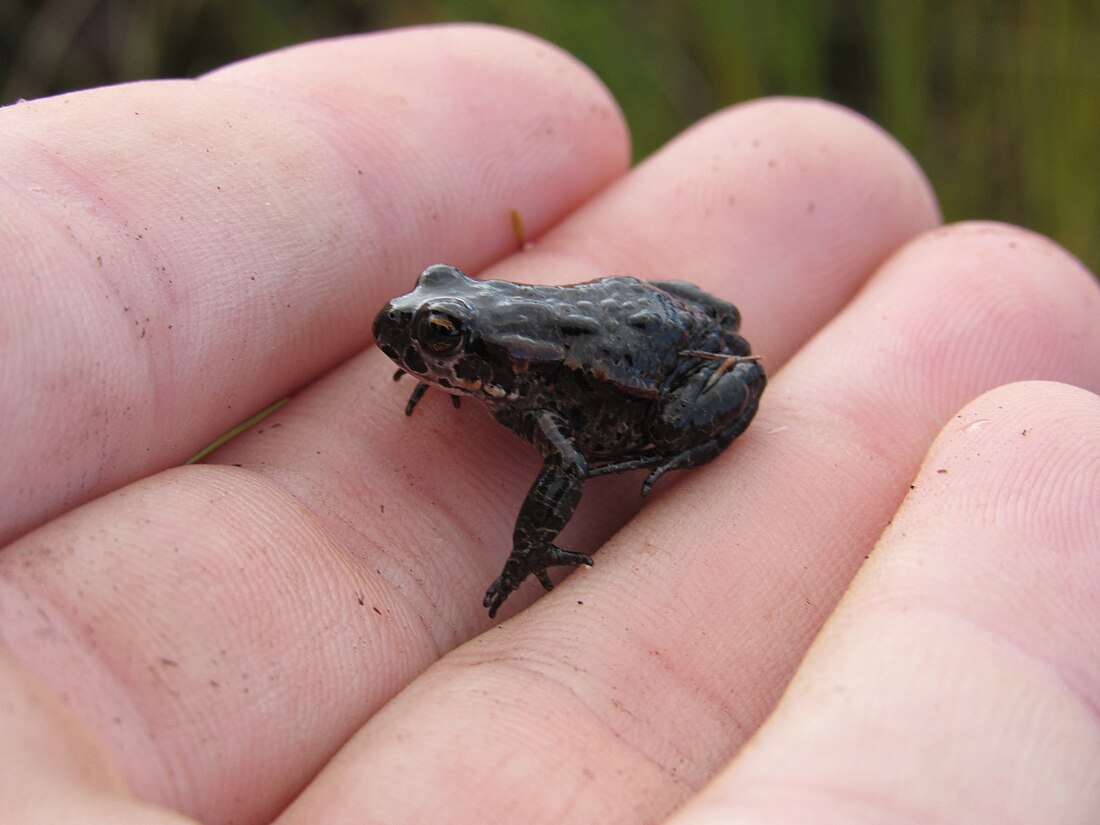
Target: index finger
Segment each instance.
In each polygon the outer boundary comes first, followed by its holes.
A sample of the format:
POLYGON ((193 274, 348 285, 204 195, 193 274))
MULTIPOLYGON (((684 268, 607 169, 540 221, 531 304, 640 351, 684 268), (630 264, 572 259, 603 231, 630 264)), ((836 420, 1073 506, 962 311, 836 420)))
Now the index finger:
POLYGON ((128 84, 10 106, 0 112, 0 277, 6 297, 0 304, 0 419, 6 460, 0 466, 0 544, 57 513, 136 478, 183 460, 232 426, 365 346, 374 309, 427 263, 445 259, 476 271, 516 245, 508 214, 515 208, 536 234, 626 169, 628 146, 621 117, 606 91, 587 71, 538 40, 482 27, 438 27, 310 44, 222 69, 197 81, 164 81, 128 84))

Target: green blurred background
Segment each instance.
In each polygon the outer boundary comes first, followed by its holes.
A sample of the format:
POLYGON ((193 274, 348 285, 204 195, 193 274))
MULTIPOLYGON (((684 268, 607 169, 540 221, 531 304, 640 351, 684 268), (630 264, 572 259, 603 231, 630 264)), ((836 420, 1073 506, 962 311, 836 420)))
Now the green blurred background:
POLYGON ((637 160, 701 117, 728 104, 762 95, 785 94, 820 96, 849 105, 885 126, 917 157, 936 187, 947 220, 996 217, 1051 235, 1096 271, 1100 264, 1098 167, 1100 120, 1100 3, 1095 0, 1042 0, 945 2, 851 0, 589 2, 582 0, 175 0, 0 0, 0 103, 136 78, 195 75, 224 63, 308 39, 427 22, 479 19, 533 32, 567 49, 599 73, 621 103, 633 131, 637 160))

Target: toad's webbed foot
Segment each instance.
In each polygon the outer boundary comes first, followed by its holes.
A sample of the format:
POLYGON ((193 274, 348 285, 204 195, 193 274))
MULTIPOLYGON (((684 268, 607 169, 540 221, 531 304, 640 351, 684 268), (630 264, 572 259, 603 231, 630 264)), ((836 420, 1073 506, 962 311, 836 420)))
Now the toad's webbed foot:
POLYGON ((547 572, 547 568, 554 566, 586 565, 592 567, 593 559, 585 554, 567 551, 554 545, 550 545, 542 551, 531 551, 521 554, 513 553, 506 562, 501 574, 488 589, 483 600, 483 606, 489 608, 489 617, 494 618, 499 608, 507 598, 522 582, 530 574, 534 574, 546 591, 552 590, 554 585, 547 572))

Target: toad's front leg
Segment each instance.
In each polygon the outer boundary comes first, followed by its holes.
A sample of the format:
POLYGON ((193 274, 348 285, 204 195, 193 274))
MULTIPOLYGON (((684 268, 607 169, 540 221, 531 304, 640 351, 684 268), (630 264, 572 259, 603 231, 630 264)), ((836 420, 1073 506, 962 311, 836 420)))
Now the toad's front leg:
POLYGON ((554 545, 553 540, 572 516, 581 496, 588 469, 586 458, 576 449, 564 418, 551 411, 541 411, 531 416, 531 440, 544 456, 545 461, 520 510, 513 535, 513 549, 500 575, 487 590, 483 603, 492 618, 511 592, 532 572, 547 591, 554 585, 546 571, 549 566, 593 564, 589 556, 564 550, 554 545))

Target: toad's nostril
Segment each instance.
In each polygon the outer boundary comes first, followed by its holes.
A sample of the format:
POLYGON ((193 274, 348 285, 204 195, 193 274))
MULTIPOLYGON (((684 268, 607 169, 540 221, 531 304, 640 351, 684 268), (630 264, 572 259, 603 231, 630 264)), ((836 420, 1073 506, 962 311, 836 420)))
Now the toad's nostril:
POLYGON ((387 303, 383 308, 376 316, 372 326, 372 333, 376 340, 379 338, 381 333, 386 326, 393 328, 399 321, 399 314, 394 308, 392 303, 387 303))

